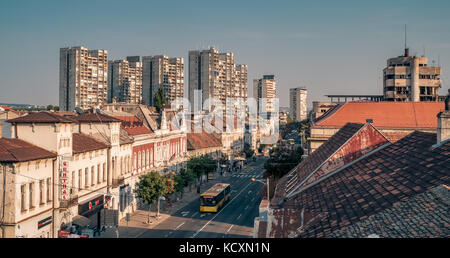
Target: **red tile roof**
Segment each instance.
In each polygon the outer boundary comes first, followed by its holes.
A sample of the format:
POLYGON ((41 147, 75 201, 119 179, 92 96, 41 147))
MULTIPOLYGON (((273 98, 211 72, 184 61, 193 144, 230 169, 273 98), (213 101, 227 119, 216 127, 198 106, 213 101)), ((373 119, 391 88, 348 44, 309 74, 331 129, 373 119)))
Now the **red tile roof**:
POLYGON ((4 109, 6 111, 13 111, 13 112, 15 111, 11 108, 5 105, 0 105, 0 107, 4 109))
POLYGON ((383 135, 370 124, 356 124, 348 123, 335 134, 289 173, 286 185, 286 193, 292 193, 304 188, 342 166, 357 159, 362 156, 389 142, 383 135))
POLYGON ((140 126, 128 127, 124 127, 125 131, 130 135, 134 136, 135 135, 150 134, 153 132, 150 129, 142 125, 140 126))
POLYGON ((93 138, 87 135, 78 133, 73 133, 73 144, 72 148, 74 154, 86 152, 91 151, 108 148, 109 147, 105 144, 96 140, 93 138))
POLYGON ((27 115, 12 119, 8 120, 7 121, 7 122, 12 123, 71 123, 74 121, 70 119, 56 114, 51 112, 42 111, 40 112, 34 112, 30 113, 27 115))
POLYGON ((337 106, 325 114, 314 121, 315 126, 325 126, 340 127, 349 122, 354 123, 365 123, 367 119, 372 119, 374 126, 379 128, 383 127, 396 128, 437 128, 437 122, 436 115, 444 109, 444 102, 348 102, 337 106))
POLYGON ((222 146, 221 138, 218 134, 214 133, 209 134, 204 131, 201 133, 188 133, 187 136, 187 149, 190 150, 202 149, 203 148, 218 147, 222 146))
POLYGON ((35 160, 40 159, 52 158, 56 158, 56 154, 34 145, 19 139, 13 138, 0 138, 0 161, 7 162, 19 162, 35 160))
POLYGON ((333 233, 359 222, 429 190, 437 186, 450 183, 450 140, 434 147, 436 140, 436 134, 420 132, 416 131, 398 141, 383 148, 344 168, 337 170, 326 179, 319 181, 283 202, 276 204, 272 202, 275 216, 270 237, 285 237, 289 235, 295 237, 326 237, 333 233))
POLYGON ((122 120, 116 118, 111 116, 99 113, 84 113, 72 118, 80 122, 121 122, 122 120))

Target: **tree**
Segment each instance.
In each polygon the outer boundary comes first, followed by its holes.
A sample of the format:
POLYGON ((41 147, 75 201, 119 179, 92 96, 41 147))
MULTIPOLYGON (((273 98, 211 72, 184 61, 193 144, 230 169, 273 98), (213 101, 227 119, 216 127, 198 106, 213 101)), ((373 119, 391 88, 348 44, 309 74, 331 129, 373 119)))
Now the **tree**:
POLYGON ((282 150, 278 148, 274 148, 271 152, 271 157, 265 162, 264 167, 266 170, 264 174, 265 177, 273 177, 276 181, 282 177, 286 174, 298 164, 301 162, 301 157, 303 154, 303 149, 300 147, 295 150, 291 151, 286 150, 282 150))
POLYGON ((158 210, 157 217, 159 217, 159 201, 160 197, 164 195, 167 191, 167 183, 165 178, 159 175, 159 172, 153 171, 149 173, 140 177, 139 181, 136 185, 135 193, 136 193, 138 198, 145 202, 148 206, 148 212, 149 210, 148 219, 148 223, 150 223, 150 210, 151 204, 155 203, 155 201, 158 201, 158 210))
POLYGON ((188 160, 187 165, 188 170, 190 170, 195 173, 197 179, 200 179, 201 176, 214 170, 217 169, 217 162, 209 156, 207 155, 202 155, 204 156, 196 157, 192 157, 188 160))
POLYGON ((174 176, 175 185, 174 186, 174 191, 181 194, 181 198, 183 198, 183 194, 185 185, 185 181, 182 175, 180 174, 178 174, 174 176))
POLYGON ((180 172, 180 176, 182 177, 184 184, 184 186, 189 186, 189 190, 191 191, 191 184, 194 180, 196 177, 195 173, 191 170, 193 169, 186 169, 188 170, 183 170, 180 172))
POLYGON ((249 144, 247 143, 244 144, 244 149, 243 151, 245 155, 246 158, 249 158, 253 156, 254 155, 254 151, 251 149, 249 144))
POLYGON ((157 112, 160 113, 164 105, 168 104, 167 103, 165 96, 164 88, 162 87, 160 87, 156 93, 153 100, 154 106, 155 107, 157 112))

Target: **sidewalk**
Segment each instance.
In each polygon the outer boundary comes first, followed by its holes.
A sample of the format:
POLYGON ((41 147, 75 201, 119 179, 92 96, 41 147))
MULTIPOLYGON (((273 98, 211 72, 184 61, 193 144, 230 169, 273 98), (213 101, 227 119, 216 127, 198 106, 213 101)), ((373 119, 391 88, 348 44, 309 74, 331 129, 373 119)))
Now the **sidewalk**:
MULTIPOLYGON (((183 198, 177 201, 173 199, 171 207, 169 207, 167 201, 160 201, 160 216, 158 220, 156 217, 156 210, 153 204, 150 215, 150 224, 147 223, 148 219, 148 209, 143 210, 139 209, 130 216, 130 220, 128 223, 128 229, 126 218, 123 218, 119 223, 118 233, 116 228, 109 228, 98 237, 101 238, 137 238, 146 232, 146 231, 155 227, 173 215, 179 210, 194 200, 199 198, 199 194, 197 192, 194 184, 190 192, 187 186, 183 194, 183 198)), ((201 193, 216 183, 220 182, 222 178, 228 178, 231 174, 227 173, 223 176, 217 173, 214 173, 214 179, 202 183, 201 188, 201 193)), ((248 164, 247 168, 253 164, 248 164)))

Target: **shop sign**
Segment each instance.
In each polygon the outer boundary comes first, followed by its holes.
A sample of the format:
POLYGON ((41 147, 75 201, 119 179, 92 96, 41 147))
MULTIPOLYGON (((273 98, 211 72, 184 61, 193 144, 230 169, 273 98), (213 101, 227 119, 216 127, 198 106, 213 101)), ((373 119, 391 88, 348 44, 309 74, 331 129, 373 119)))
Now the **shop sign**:
POLYGON ((71 232, 66 230, 58 230, 58 237, 61 238, 69 238, 69 237, 71 234, 71 232))
POLYGON ((62 159, 60 162, 60 200, 68 200, 69 198, 70 192, 68 186, 68 178, 69 162, 66 160, 62 159))
POLYGON ((38 221, 38 229, 39 229, 45 226, 50 224, 52 221, 52 216, 50 216, 42 220, 38 221))
POLYGON ((79 205, 79 209, 78 213, 81 215, 83 215, 88 212, 95 210, 96 208, 103 207, 104 201, 104 195, 100 196, 99 197, 89 201, 87 203, 81 204, 79 205))

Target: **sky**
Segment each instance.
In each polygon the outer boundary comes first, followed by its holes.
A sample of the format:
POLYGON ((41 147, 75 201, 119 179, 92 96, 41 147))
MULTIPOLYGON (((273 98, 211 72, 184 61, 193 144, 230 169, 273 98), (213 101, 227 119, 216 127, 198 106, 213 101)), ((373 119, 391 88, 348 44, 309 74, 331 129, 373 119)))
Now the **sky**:
POLYGON ((439 95, 446 95, 450 80, 450 1, 391 1, 324 1, 261 1, 250 0, 202 1, 198 0, 186 1, 138 1, 132 0, 48 1, 0 0, 0 103, 36 104, 41 105, 58 105, 59 87, 59 48, 83 45, 90 49, 107 49, 110 60, 120 59, 133 55, 143 56, 165 54, 169 57, 185 57, 185 88, 188 81, 188 50, 207 49, 210 45, 218 48, 220 52, 234 52, 236 64, 248 64, 249 89, 251 89, 253 80, 265 74, 274 74, 277 81, 277 94, 283 107, 289 106, 289 88, 302 87, 308 88, 308 102, 329 100, 324 94, 382 94, 382 72, 388 58, 402 55, 404 51, 404 26, 407 25, 407 44, 412 55, 427 55, 430 63, 441 64, 443 86, 439 91, 439 95))

